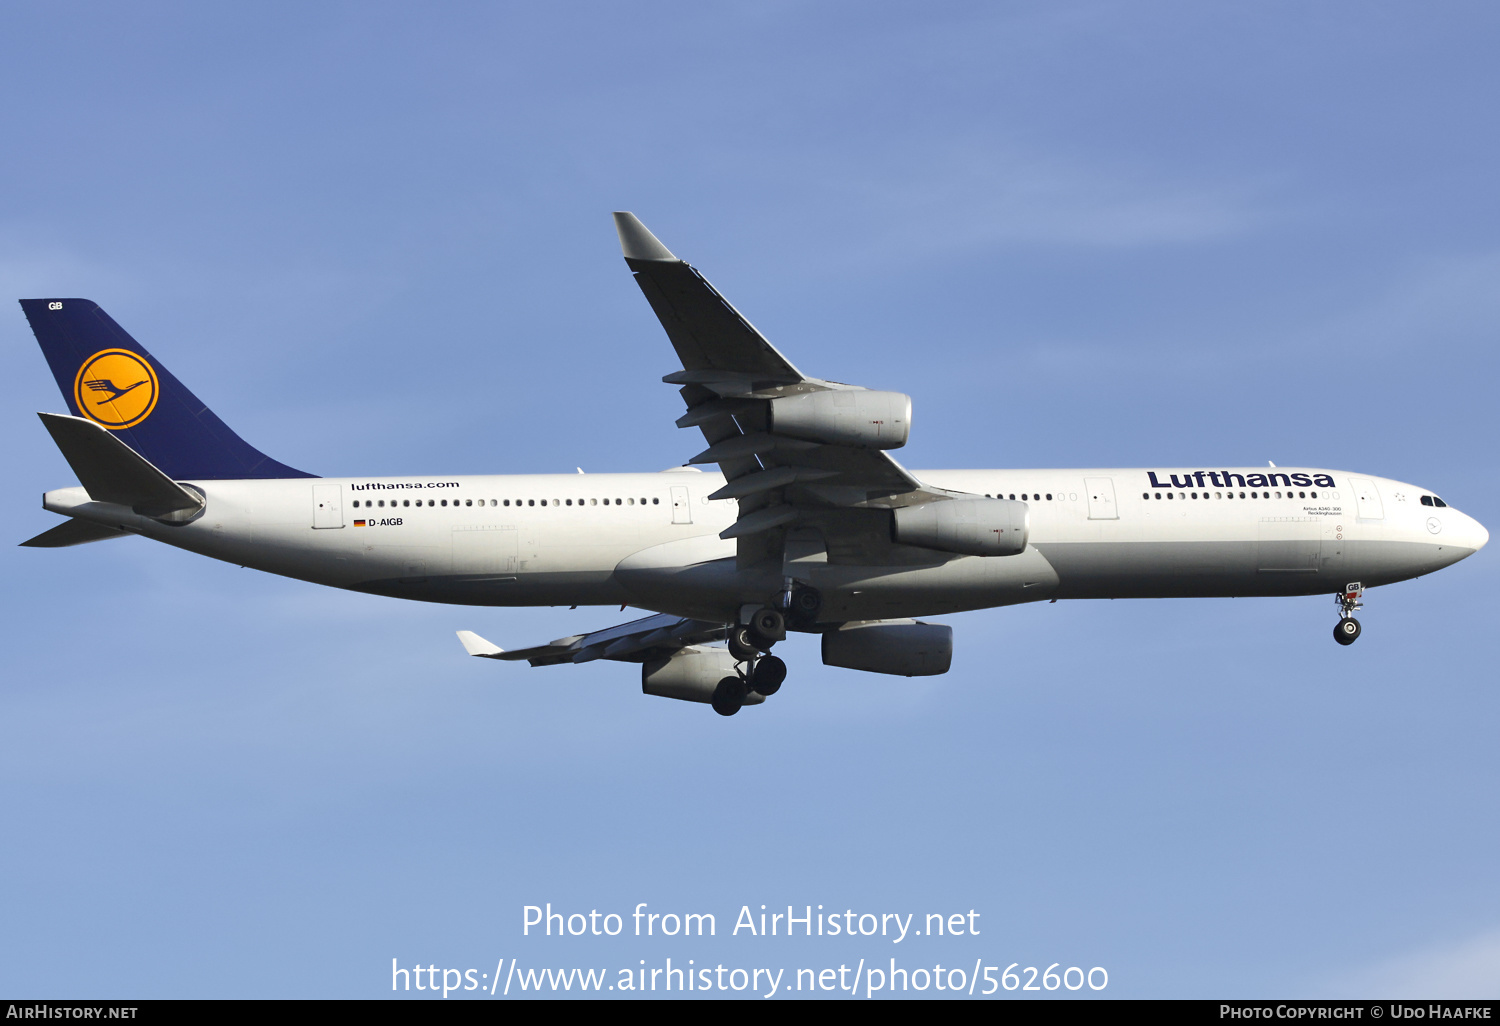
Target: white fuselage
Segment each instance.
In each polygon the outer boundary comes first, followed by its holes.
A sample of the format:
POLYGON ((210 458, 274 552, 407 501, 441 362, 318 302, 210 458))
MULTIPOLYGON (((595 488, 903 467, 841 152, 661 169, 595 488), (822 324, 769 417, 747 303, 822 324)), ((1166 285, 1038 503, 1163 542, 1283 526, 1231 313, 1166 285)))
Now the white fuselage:
POLYGON ((741 572, 736 567, 736 543, 717 536, 737 519, 735 500, 709 500, 723 476, 686 470, 641 474, 340 478, 188 482, 207 498, 203 514, 185 525, 166 525, 116 505, 92 502, 80 487, 46 493, 46 509, 114 526, 214 558, 325 585, 428 601, 497 606, 625 604, 701 619, 731 621, 745 602, 762 602, 787 576, 818 589, 824 598, 821 619, 831 622, 925 615, 1055 598, 1290 595, 1340 592, 1351 581, 1376 586, 1429 573, 1477 551, 1489 538, 1483 526, 1454 508, 1422 504, 1424 489, 1386 479, 1304 468, 1241 468, 1230 470, 960 470, 915 472, 929 486, 1026 501, 1030 509, 1029 546, 1016 556, 977 558, 893 545, 888 566, 831 560, 815 534, 792 531, 783 573, 741 572))

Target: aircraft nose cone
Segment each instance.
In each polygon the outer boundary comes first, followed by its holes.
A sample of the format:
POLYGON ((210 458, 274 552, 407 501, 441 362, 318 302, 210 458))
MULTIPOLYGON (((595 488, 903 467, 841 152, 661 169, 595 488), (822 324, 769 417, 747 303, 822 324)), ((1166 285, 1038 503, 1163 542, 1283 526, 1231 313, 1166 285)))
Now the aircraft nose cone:
POLYGON ((1459 523, 1453 524, 1448 534, 1449 543, 1469 550, 1469 553, 1476 552, 1489 541, 1489 533, 1485 527, 1472 517, 1462 514, 1459 523))

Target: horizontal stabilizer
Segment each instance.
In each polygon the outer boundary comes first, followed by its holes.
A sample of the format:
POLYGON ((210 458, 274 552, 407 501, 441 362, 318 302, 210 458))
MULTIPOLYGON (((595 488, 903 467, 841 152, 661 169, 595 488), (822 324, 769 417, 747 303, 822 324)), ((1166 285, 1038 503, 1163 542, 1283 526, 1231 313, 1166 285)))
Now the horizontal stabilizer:
POLYGON ((103 427, 82 418, 39 412, 40 418, 93 501, 124 505, 145 516, 180 520, 204 507, 202 499, 175 482, 103 427))
POLYGON ((98 524, 81 519, 72 518, 20 544, 24 547, 38 547, 42 548, 65 547, 113 538, 124 537, 126 533, 119 529, 98 524))

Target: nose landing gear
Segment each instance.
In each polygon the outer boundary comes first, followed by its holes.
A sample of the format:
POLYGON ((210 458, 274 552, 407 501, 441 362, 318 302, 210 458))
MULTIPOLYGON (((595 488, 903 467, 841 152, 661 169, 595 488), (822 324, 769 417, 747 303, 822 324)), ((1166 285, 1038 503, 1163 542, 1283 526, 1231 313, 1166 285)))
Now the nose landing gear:
POLYGON ((1357 582, 1346 585, 1342 593, 1335 596, 1340 612, 1340 618, 1334 629, 1334 638, 1340 645, 1349 646, 1361 635, 1361 626, 1358 620, 1351 614, 1362 606, 1361 598, 1363 593, 1363 586, 1357 582))

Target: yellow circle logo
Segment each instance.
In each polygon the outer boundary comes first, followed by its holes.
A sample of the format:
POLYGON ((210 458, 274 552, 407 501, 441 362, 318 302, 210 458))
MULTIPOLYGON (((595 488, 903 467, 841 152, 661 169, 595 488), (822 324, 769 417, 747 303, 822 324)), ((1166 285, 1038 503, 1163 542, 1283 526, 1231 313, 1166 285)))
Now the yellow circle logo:
POLYGON ((74 395, 76 405, 83 416, 111 430, 128 428, 142 422, 153 410, 159 396, 159 383, 153 368, 139 355, 123 349, 109 349, 97 353, 87 359, 80 368, 75 380, 74 395))

